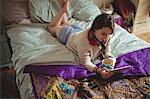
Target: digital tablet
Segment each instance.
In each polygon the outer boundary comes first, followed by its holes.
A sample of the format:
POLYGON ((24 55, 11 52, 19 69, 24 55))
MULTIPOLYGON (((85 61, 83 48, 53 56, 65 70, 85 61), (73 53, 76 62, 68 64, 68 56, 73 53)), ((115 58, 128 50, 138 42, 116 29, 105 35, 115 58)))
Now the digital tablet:
POLYGON ((130 68, 132 66, 128 65, 130 66, 125 66, 117 68, 111 69, 110 72, 114 72, 126 69, 130 68))

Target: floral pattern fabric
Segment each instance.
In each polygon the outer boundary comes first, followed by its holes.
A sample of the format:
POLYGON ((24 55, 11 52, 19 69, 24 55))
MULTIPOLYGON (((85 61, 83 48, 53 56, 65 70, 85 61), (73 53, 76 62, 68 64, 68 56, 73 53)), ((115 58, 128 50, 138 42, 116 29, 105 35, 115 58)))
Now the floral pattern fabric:
POLYGON ((110 81, 106 81, 102 79, 98 76, 88 77, 90 78, 79 79, 75 79, 67 80, 60 77, 52 77, 45 75, 31 73, 32 83, 35 95, 37 99, 106 99, 104 98, 113 99, 136 99, 147 98, 150 92, 150 77, 137 77, 131 78, 115 79, 110 81))

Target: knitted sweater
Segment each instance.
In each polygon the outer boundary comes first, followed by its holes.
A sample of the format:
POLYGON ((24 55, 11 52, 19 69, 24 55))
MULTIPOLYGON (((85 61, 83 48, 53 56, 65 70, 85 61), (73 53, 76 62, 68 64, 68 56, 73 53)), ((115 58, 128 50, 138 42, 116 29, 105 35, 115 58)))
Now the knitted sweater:
POLYGON ((94 68, 95 66, 96 68, 96 65, 92 63, 92 60, 96 59, 98 55, 98 54, 102 47, 100 46, 95 46, 91 45, 88 39, 88 30, 83 32, 77 33, 72 34, 70 37, 69 37, 67 42, 66 45, 69 49, 77 54, 79 58, 80 64, 81 65, 85 66, 88 70, 92 72, 94 68))

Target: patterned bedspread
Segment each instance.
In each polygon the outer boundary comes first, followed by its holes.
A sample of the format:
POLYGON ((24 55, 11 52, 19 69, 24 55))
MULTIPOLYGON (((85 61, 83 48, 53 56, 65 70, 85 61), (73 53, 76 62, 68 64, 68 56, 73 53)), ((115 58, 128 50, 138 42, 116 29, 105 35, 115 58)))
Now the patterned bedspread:
POLYGON ((81 79, 72 79, 70 80, 64 79, 60 77, 52 77, 45 75, 33 73, 30 73, 30 75, 32 79, 32 83, 34 91, 35 97, 38 99, 144 99, 149 99, 150 97, 148 94, 150 94, 150 77, 135 77, 133 78, 129 77, 121 79, 113 79, 108 81, 103 79, 98 76, 92 76, 87 78, 81 79))

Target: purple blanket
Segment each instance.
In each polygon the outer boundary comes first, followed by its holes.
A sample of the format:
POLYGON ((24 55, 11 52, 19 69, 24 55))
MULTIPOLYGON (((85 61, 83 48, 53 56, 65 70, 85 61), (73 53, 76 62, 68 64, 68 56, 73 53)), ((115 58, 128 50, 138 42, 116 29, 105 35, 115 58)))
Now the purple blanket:
MULTIPOLYGON (((131 66, 131 68, 123 70, 120 71, 122 77, 127 76, 150 76, 150 48, 146 48, 144 49, 143 49, 128 53, 121 56, 116 59, 116 64, 115 68, 121 67, 129 65, 131 66)), ((29 64, 31 65, 27 65, 24 71, 24 72, 28 73, 31 72, 43 74, 51 76, 57 76, 62 77, 66 79, 81 78, 91 76, 96 74, 94 73, 90 73, 84 66, 70 65, 37 65, 29 64)))
POLYGON ((130 69, 126 69, 121 71, 121 73, 125 76, 136 75, 141 76, 139 75, 144 76, 150 76, 150 48, 144 48, 146 49, 142 49, 137 51, 131 52, 127 54, 121 56, 117 58, 116 67, 116 68, 119 67, 130 65, 131 67, 130 69))

